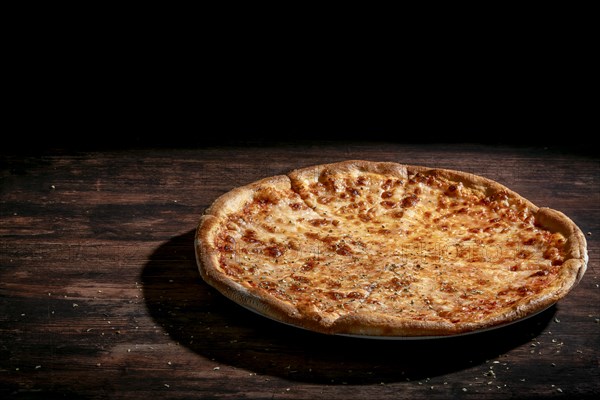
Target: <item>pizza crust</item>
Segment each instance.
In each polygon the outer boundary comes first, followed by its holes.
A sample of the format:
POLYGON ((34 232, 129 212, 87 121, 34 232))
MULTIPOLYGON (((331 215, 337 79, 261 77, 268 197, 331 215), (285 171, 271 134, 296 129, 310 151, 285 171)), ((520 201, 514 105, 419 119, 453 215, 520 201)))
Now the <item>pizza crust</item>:
POLYGON ((588 260, 585 237, 579 228, 563 213, 547 208, 540 208, 499 183, 480 176, 452 170, 437 169, 386 162, 352 161, 313 166, 292 171, 287 175, 274 176, 231 190, 220 197, 206 210, 199 223, 196 236, 195 247, 199 270, 203 279, 233 301, 253 311, 281 322, 322 333, 373 336, 443 336, 475 331, 509 323, 544 310, 566 295, 581 279, 585 271, 588 260), (266 295, 265 291, 242 284, 224 273, 219 267, 221 254, 216 245, 217 234, 230 215, 242 209, 257 196, 266 190, 303 192, 306 182, 316 182, 329 173, 339 175, 358 173, 372 173, 402 179, 407 179, 417 173, 424 175, 430 174, 457 182, 461 182, 464 186, 488 195, 498 192, 506 193, 508 197, 525 205, 534 217, 536 224, 550 231, 561 233, 566 239, 567 256, 562 266, 556 285, 546 288, 525 303, 517 303, 514 307, 480 321, 465 321, 457 324, 442 320, 423 321, 377 313, 357 311, 334 318, 321 314, 316 310, 296 305, 273 296, 266 295))
POLYGON ((273 298, 263 296, 259 291, 249 289, 223 274, 219 270, 219 252, 214 246, 214 241, 217 231, 229 214, 238 210, 264 188, 271 188, 287 190, 291 189, 290 179, 284 175, 266 178, 241 187, 236 188, 218 198, 205 212, 200 221, 197 231, 195 243, 196 255, 200 273, 203 279, 233 301, 249 309, 276 320, 293 325, 297 324, 299 314, 296 308, 292 305, 273 298))

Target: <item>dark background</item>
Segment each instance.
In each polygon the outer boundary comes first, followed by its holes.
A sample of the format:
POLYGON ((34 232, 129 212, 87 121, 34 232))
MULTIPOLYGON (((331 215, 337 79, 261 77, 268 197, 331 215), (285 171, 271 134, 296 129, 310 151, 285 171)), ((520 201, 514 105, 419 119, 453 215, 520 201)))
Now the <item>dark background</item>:
POLYGON ((566 42, 558 37, 513 48, 496 39, 485 44, 438 39, 423 47, 382 47, 370 42, 354 48, 350 39, 317 47, 303 46, 299 38, 266 41, 264 36, 201 37, 186 40, 183 35, 145 30, 120 34, 100 25, 96 29, 55 29, 34 35, 9 58, 5 97, 4 153, 57 150, 122 149, 156 147, 202 147, 208 145, 291 143, 311 141, 391 141, 397 143, 478 143, 523 146, 554 146, 592 153, 586 139, 598 131, 590 99, 596 94, 591 83, 589 52, 581 42, 566 42))
POLYGON ((425 15, 372 13, 365 9, 311 10, 295 9, 293 13, 257 7, 228 9, 174 10, 152 7, 69 9, 53 6, 13 11, 3 51, 4 82, 3 137, 2 153, 161 147, 203 147, 207 145, 298 143, 308 141, 356 141, 408 143, 471 143, 552 146, 593 154, 586 139, 599 130, 592 101, 597 95, 591 38, 593 26, 585 10, 520 10, 502 18, 502 9, 495 18, 481 11, 478 18, 451 19, 443 9, 425 15))
POLYGON ((343 142, 348 141, 411 143, 476 143, 520 146, 557 147, 582 153, 597 154, 588 142, 598 125, 591 121, 586 105, 569 104, 569 100, 559 96, 542 100, 538 97, 526 100, 507 97, 490 101, 485 97, 467 99, 451 98, 396 101, 392 98, 379 98, 377 93, 361 94, 349 99, 338 93, 324 99, 320 93, 309 97, 305 92, 296 99, 294 91, 266 99, 250 90, 244 93, 221 93, 217 90, 196 94, 166 91, 155 93, 143 93, 148 88, 137 88, 135 94, 101 92, 98 99, 89 99, 89 94, 82 95, 81 99, 42 99, 20 123, 8 128, 10 140, 4 150, 29 151, 47 151, 57 149, 86 150, 161 147, 202 147, 207 145, 303 143, 309 141, 343 142), (373 101, 364 100, 375 96, 373 101))

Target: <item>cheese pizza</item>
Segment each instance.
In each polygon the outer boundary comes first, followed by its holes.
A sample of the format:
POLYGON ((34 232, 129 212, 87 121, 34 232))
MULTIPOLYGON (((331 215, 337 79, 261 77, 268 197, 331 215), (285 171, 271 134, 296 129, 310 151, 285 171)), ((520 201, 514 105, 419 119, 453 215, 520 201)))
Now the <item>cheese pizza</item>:
POLYGON ((586 240, 580 229, 565 214, 552 209, 539 207, 497 182, 470 173, 385 162, 347 161, 295 170, 286 175, 274 176, 234 189, 220 197, 207 209, 198 226, 195 245, 200 274, 206 282, 240 305, 281 322, 323 333, 389 337, 414 337, 454 335, 504 325, 545 309, 566 295, 583 276, 587 263, 586 240))

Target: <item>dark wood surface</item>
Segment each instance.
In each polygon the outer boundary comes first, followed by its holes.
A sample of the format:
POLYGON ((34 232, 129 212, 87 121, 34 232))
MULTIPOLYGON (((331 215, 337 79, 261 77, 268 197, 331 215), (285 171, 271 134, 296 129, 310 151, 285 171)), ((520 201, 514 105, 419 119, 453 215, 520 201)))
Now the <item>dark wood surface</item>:
POLYGON ((600 161, 589 152, 570 149, 456 144, 425 145, 375 142, 311 142, 194 148, 149 148, 23 152, 4 152, 0 173, 0 398, 210 398, 289 399, 508 398, 589 397, 600 392, 600 278, 600 161), (200 279, 194 258, 193 233, 202 211, 218 196, 236 186, 299 167, 346 159, 384 160, 464 170, 499 181, 536 203, 563 211, 585 231, 591 260, 582 282, 558 304, 532 318, 504 328, 468 336, 424 341, 380 341, 321 335, 278 324, 243 309, 220 295, 200 279))

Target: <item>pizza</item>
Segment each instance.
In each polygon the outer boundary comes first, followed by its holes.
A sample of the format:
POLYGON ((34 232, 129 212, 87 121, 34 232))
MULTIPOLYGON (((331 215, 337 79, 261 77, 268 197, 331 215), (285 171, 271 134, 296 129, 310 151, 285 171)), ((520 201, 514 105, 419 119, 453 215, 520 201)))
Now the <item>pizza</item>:
POLYGON ((195 246, 200 274, 207 283, 238 304, 280 322, 322 333, 387 337, 439 336, 461 334, 499 326, 527 317, 545 309, 566 295, 582 279, 588 260, 585 237, 575 223, 561 212, 536 205, 499 183, 470 173, 394 163, 353 160, 295 170, 285 175, 273 176, 234 189, 216 199, 201 217, 196 234, 195 246))

